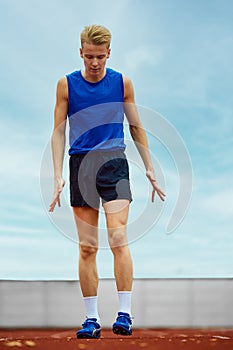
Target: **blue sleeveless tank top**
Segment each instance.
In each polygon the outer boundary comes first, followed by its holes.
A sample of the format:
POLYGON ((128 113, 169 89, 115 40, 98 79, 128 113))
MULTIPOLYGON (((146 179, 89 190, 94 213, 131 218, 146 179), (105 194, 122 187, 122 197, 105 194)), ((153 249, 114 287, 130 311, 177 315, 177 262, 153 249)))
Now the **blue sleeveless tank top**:
POLYGON ((87 153, 90 151, 100 151, 121 150, 125 150, 123 125, 124 115, 124 91, 122 74, 107 67, 105 77, 98 82, 94 83, 86 81, 83 77, 80 70, 66 75, 68 84, 68 114, 70 130, 69 131, 69 140, 70 144, 69 155, 87 153))

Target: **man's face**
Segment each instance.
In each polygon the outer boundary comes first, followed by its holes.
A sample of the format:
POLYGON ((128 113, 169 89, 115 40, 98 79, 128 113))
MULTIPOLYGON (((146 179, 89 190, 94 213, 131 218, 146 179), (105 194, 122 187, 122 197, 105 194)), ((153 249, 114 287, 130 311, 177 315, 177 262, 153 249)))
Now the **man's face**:
POLYGON ((106 45, 105 44, 101 45, 96 45, 85 43, 84 43, 82 48, 80 50, 80 55, 83 59, 84 60, 85 72, 86 76, 91 78, 95 80, 102 77, 104 73, 105 69, 106 61, 109 58, 110 54, 110 49, 107 49, 106 45))

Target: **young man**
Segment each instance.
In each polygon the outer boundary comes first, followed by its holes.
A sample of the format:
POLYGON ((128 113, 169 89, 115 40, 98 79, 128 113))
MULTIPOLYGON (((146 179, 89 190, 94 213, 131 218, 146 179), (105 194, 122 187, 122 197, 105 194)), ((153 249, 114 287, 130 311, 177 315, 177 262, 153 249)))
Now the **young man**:
POLYGON ((130 79, 115 71, 105 67, 110 54, 111 33, 104 26, 92 25, 84 28, 81 34, 81 42, 80 55, 84 63, 84 70, 76 71, 58 80, 54 124, 54 129, 52 137, 52 146, 54 169, 54 196, 49 209, 52 213, 56 205, 60 206, 60 195, 65 184, 62 174, 65 143, 65 127, 68 114, 70 129, 70 195, 79 238, 79 278, 86 309, 86 321, 82 324, 83 328, 77 332, 77 338, 99 338, 101 331, 97 302, 98 277, 96 263, 96 256, 98 248, 98 224, 99 204, 100 198, 105 212, 109 244, 114 257, 114 272, 119 298, 120 307, 116 321, 113 325, 114 334, 132 335, 131 298, 133 275, 132 261, 127 241, 126 230, 131 194, 129 183, 128 163, 124 152, 125 148, 123 129, 123 119, 125 114, 130 126, 130 132, 145 165, 146 175, 152 186, 152 202, 156 192, 162 201, 165 195, 158 187, 149 153, 146 135, 139 118, 134 99, 134 90, 130 79))

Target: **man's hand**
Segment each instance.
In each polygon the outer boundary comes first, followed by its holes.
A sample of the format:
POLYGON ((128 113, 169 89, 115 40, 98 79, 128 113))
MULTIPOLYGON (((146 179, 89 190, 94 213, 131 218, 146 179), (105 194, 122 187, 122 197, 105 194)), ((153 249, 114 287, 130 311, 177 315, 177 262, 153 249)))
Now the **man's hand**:
POLYGON ((152 193, 152 202, 154 202, 155 194, 156 191, 158 195, 163 202, 165 199, 164 197, 166 196, 163 192, 158 186, 156 180, 155 175, 153 170, 147 170, 146 173, 147 178, 148 178, 151 183, 153 188, 152 193))
POLYGON ((61 206, 60 199, 60 195, 62 191, 64 186, 65 186, 65 182, 64 179, 60 178, 61 179, 55 180, 54 185, 54 194, 53 199, 51 203, 49 208, 49 212, 53 212, 56 205, 57 203, 59 207, 61 206))

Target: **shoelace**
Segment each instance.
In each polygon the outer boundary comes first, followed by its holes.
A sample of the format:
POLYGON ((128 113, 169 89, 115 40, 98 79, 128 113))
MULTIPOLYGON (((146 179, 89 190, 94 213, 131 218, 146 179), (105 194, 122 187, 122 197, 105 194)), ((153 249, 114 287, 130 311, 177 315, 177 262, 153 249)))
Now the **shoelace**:
POLYGON ((117 321, 122 322, 126 323, 124 322, 127 321, 131 324, 132 322, 131 318, 125 315, 121 315, 117 317, 117 321))
POLYGON ((96 321, 91 319, 87 319, 87 321, 86 319, 82 325, 83 326, 89 325, 87 324, 90 323, 96 324, 97 322, 96 321))

